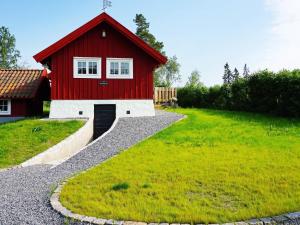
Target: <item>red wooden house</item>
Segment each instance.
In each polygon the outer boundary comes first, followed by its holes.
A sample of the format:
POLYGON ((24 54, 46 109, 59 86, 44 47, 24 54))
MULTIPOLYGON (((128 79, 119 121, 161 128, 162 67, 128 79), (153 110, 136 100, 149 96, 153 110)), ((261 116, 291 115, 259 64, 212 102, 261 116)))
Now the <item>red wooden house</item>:
POLYGON ((43 114, 43 101, 49 100, 50 96, 50 86, 46 70, 8 70, 0 69, 0 117, 18 117, 35 116, 39 116, 43 114))
POLYGON ((117 117, 153 116, 155 114, 153 100, 153 73, 156 68, 167 61, 166 57, 161 54, 142 40, 107 14, 103 13, 36 55, 34 57, 36 61, 41 63, 51 70, 51 100, 50 118, 75 118, 95 116, 95 119, 102 117, 107 117, 107 112, 117 117))

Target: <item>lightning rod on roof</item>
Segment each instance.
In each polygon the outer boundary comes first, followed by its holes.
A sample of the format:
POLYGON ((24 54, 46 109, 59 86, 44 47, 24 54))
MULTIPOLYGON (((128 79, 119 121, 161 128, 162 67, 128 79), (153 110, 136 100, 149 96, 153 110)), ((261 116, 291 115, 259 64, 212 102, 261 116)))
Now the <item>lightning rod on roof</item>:
POLYGON ((108 7, 112 7, 112 1, 110 0, 103 0, 103 9, 101 9, 105 12, 108 7))

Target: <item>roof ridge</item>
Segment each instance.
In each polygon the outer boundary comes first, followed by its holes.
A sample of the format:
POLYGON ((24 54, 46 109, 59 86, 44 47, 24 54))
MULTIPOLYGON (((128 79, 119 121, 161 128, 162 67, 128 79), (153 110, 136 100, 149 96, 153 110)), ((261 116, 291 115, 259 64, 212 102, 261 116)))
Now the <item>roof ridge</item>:
POLYGON ((104 22, 113 27, 125 37, 129 39, 134 44, 161 64, 165 64, 167 62, 167 58, 158 51, 152 47, 147 43, 127 28, 109 15, 104 12, 73 31, 57 41, 32 57, 38 62, 42 62, 50 56, 86 33, 100 24, 104 22))
POLYGON ((4 69, 0 68, 1 71, 42 71, 45 69, 4 69))

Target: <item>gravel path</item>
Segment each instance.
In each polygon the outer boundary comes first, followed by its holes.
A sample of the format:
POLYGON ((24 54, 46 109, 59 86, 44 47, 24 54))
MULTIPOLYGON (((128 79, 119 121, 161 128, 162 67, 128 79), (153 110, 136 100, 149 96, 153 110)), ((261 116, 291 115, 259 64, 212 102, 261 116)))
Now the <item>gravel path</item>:
POLYGON ((156 117, 128 118, 124 118, 120 119, 115 128, 103 138, 62 164, 52 169, 48 166, 38 166, 23 168, 17 168, 0 172, 0 225, 12 224, 23 225, 23 224, 38 225, 79 224, 72 222, 66 222, 66 219, 61 216, 51 208, 49 201, 52 192, 58 183, 80 171, 85 170, 100 163, 116 154, 166 127, 181 118, 183 117, 177 114, 161 111, 157 111, 156 117))

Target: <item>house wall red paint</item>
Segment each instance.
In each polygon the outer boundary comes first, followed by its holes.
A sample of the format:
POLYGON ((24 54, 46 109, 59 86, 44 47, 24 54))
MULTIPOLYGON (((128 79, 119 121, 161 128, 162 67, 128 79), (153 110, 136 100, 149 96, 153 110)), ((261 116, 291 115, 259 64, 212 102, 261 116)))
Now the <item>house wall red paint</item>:
POLYGON ((38 116, 42 116, 43 112, 43 101, 42 101, 39 99, 10 99, 11 105, 11 113, 8 115, 0 115, 0 117, 27 117, 38 116))
POLYGON ((20 117, 37 116, 41 116, 43 113, 43 101, 41 101, 37 99, 11 99, 11 114, 9 115, 4 115, 0 116, 1 117, 20 117))
POLYGON ((151 57, 107 23, 103 22, 77 39, 53 54, 50 59, 51 71, 51 100, 66 100, 107 99, 153 99, 153 72, 158 63, 151 57), (83 79, 73 78, 73 57, 102 57, 101 79, 83 79), (116 58, 133 58, 133 79, 106 79, 106 59, 111 57, 116 58), (100 81, 108 81, 108 85, 104 86, 100 85, 100 81), (105 39, 100 35, 104 29, 107 35, 105 39))

